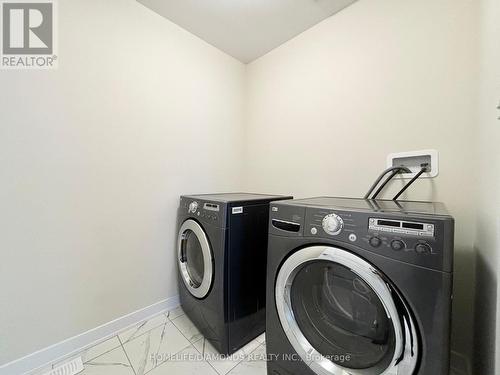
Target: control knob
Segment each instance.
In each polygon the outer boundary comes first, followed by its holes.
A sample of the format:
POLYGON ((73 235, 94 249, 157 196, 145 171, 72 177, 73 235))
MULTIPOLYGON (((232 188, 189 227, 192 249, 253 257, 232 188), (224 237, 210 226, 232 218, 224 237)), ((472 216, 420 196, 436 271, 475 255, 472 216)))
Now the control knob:
POLYGON ((332 235, 337 235, 342 231, 344 223, 341 217, 335 214, 329 214, 323 218, 322 225, 323 228, 326 233, 332 235))
POLYGON ((420 243, 415 246, 415 251, 420 254, 427 254, 431 253, 431 248, 428 244, 424 243, 420 243))
POLYGON ((391 243, 391 248, 396 251, 399 251, 405 248, 406 247, 404 242, 400 240, 393 240, 391 243))
POLYGON ((376 236, 369 238, 369 244, 373 247, 377 248, 382 244, 382 240, 378 237, 374 237, 376 236))
POLYGON ((197 211, 198 207, 198 203, 195 201, 194 201, 189 204, 188 212, 193 213, 195 213, 197 211))

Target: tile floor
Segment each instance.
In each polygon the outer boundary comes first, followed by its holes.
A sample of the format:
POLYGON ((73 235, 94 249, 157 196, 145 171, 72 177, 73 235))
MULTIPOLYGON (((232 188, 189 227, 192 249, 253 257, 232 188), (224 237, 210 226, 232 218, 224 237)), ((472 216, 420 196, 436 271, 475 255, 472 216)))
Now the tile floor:
MULTIPOLYGON (((214 358, 217 352, 204 338, 181 309, 179 308, 156 316, 105 341, 78 354, 82 356, 84 367, 83 375, 227 375, 266 375, 265 350, 265 340, 263 335, 247 345, 232 356, 226 359, 214 358)), ((54 364, 50 367, 55 367, 75 357, 71 357, 54 364)), ((50 368, 31 374, 40 375, 50 368)))
MULTIPOLYGON (((265 359, 266 355, 265 338, 263 334, 230 357, 225 359, 215 358, 218 353, 204 338, 181 309, 181 307, 156 316, 122 332, 117 335, 86 350, 79 354, 84 362, 84 370, 80 375, 227 375, 267 375, 265 359)), ((61 364, 75 357, 73 356, 29 375, 40 375, 61 364)), ((449 375, 461 374, 452 370, 449 375)))

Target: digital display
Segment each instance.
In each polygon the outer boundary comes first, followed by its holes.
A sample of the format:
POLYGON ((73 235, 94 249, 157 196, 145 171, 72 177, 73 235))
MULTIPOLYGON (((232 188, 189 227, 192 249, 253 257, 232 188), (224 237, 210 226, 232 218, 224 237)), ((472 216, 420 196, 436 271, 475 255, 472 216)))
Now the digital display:
POLYGON ((395 227, 400 227, 400 222, 385 220, 378 220, 378 225, 388 226, 395 227))
POLYGON ((219 205, 210 203, 205 203, 204 205, 204 209, 212 211, 219 211, 219 205))
POLYGON ((387 232, 399 235, 422 236, 428 236, 430 237, 434 236, 435 230, 435 225, 428 223, 408 222, 396 220, 373 218, 369 218, 369 230, 380 231, 387 232))
POLYGON ((424 228, 423 224, 413 223, 405 222, 401 225, 403 225, 403 228, 414 229, 421 230, 425 229, 424 228))

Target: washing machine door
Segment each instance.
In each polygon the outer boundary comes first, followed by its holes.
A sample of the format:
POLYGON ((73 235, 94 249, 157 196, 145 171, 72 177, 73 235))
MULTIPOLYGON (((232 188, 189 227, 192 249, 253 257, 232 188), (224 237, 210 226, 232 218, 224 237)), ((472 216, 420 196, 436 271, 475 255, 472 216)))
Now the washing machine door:
POLYGON ((399 294, 376 268, 361 258, 347 251, 331 246, 310 246, 297 251, 287 259, 280 269, 275 286, 276 304, 283 329, 290 342, 303 361, 318 375, 410 375, 414 373, 419 353, 417 334, 413 319, 405 303, 399 294))
POLYGON ((180 273, 186 287, 193 296, 200 299, 205 297, 209 293, 213 278, 213 257, 209 241, 205 232, 201 226, 194 220, 188 219, 182 225, 179 231, 178 238, 178 260, 180 273))

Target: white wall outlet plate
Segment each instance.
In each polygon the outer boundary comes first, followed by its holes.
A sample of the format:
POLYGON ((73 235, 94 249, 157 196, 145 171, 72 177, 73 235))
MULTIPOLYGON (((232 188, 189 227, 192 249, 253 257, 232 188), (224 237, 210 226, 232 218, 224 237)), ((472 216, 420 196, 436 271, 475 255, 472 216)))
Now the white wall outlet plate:
POLYGON ((429 171, 421 175, 421 178, 433 178, 437 176, 439 172, 439 160, 438 151, 430 149, 431 150, 426 150, 403 152, 389 154, 387 158, 387 167, 400 166, 404 166, 410 169, 413 173, 402 173, 395 176, 396 179, 412 179, 421 169, 421 165, 427 162, 429 171))

